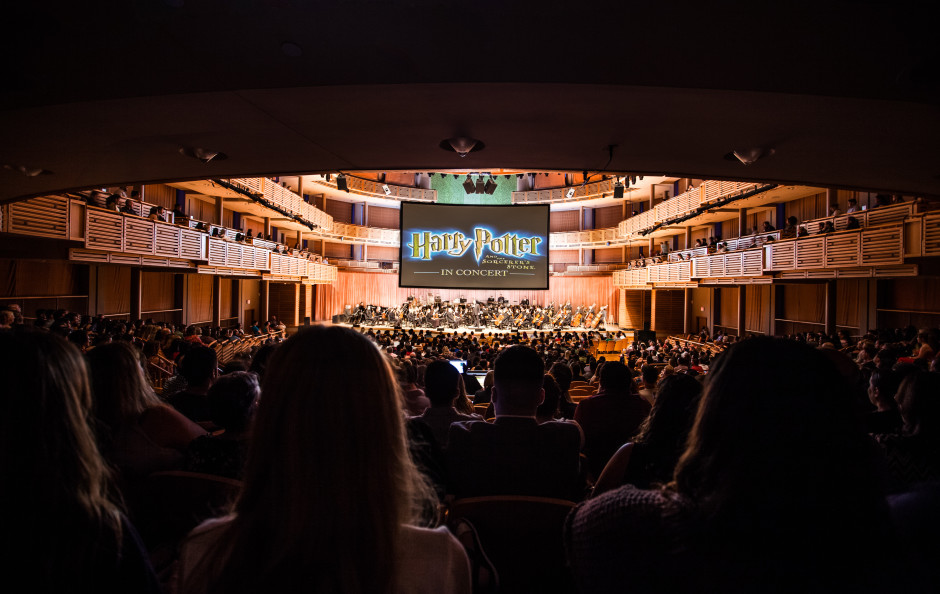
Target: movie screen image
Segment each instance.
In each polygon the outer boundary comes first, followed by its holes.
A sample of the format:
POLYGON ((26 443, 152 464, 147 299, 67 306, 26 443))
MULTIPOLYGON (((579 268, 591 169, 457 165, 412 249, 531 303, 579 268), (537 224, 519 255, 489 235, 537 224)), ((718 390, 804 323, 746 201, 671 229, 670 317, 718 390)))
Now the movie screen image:
POLYGON ((549 207, 545 205, 519 206, 501 206, 420 204, 404 202, 401 206, 400 223, 401 234, 399 272, 400 287, 482 289, 548 289, 549 239, 549 207))

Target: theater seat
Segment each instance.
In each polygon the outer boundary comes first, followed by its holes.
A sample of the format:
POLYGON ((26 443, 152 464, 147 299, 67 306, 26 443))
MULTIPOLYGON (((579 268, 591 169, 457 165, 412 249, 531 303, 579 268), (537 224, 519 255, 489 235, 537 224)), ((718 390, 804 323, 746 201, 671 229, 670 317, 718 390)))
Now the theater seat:
POLYGON ((565 518, 576 503, 570 501, 550 498, 523 496, 488 496, 453 500, 448 506, 446 520, 448 526, 455 530, 461 520, 468 520, 476 530, 482 548, 498 573, 500 593, 575 593, 569 568, 566 564, 562 531, 565 518))

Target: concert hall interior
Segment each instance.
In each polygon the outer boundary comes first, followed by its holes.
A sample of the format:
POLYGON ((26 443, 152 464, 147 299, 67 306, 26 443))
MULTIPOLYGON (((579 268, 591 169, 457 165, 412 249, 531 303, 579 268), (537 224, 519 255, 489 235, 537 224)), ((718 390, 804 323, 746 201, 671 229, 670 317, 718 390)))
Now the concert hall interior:
MULTIPOLYGON (((8 64, 0 102, 0 334, 11 321, 33 327, 64 322, 94 351, 96 327, 161 327, 213 345, 220 367, 321 325, 397 337, 381 346, 401 363, 404 344, 470 332, 488 345, 546 337, 569 346, 585 363, 602 357, 636 363, 627 352, 666 342, 711 357, 750 337, 786 337, 855 354, 886 331, 915 351, 940 337, 940 129, 938 51, 933 22, 907 3, 802 3, 776 8, 737 2, 674 8, 607 1, 594 13, 561 2, 463 3, 339 1, 330 3, 155 0, 116 8, 19 4, 11 8, 2 45, 8 64), (407 208, 462 208, 439 226, 446 238, 419 235, 422 223, 406 224, 407 208), (438 260, 477 249, 475 264, 434 272, 416 266, 419 243, 438 260), (532 235, 517 231, 525 212, 533 212, 532 235)), ((178 370, 170 359, 148 368, 157 395, 178 370)), ((476 369, 481 388, 492 359, 476 369)), ((159 572, 162 552, 148 551, 159 572)), ((668 356, 653 367, 674 369, 668 356)))

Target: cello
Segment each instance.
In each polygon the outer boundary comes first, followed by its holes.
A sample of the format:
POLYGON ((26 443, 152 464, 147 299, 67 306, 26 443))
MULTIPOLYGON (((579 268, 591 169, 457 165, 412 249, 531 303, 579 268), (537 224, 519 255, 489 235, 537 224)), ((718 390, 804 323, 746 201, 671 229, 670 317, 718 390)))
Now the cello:
POLYGON ((596 316, 594 310, 596 306, 596 303, 591 305, 588 312, 583 321, 583 328, 590 328, 596 316))
POLYGON ((573 317, 570 326, 573 328, 580 326, 583 318, 583 314, 580 306, 577 311, 573 317))

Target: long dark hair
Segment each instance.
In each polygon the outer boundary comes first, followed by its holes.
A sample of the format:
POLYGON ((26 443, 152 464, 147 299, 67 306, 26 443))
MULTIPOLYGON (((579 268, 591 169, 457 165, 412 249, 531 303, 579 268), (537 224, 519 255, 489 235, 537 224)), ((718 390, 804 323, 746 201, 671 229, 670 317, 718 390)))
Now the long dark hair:
POLYGON ((273 354, 262 384, 262 395, 254 423, 242 489, 234 508, 235 515, 203 575, 211 592, 306 591, 327 592, 392 592, 396 580, 395 562, 401 524, 418 522, 425 502, 437 499, 409 458, 397 381, 385 357, 366 336, 342 327, 311 326, 286 340, 273 354))
POLYGON ((872 444, 853 406, 851 386, 841 377, 833 363, 812 347, 781 339, 760 337, 736 343, 716 359, 711 369, 687 447, 676 468, 675 477, 668 489, 692 504, 714 555, 745 557, 782 560, 798 557, 806 570, 813 564, 830 563, 833 549, 857 561, 873 553, 864 549, 887 530, 887 510, 880 483, 875 476, 872 444))
POLYGON ((0 504, 3 516, 0 539, 3 543, 5 578, 32 591, 51 592, 78 591, 93 587, 103 571, 114 571, 123 538, 121 514, 108 469, 99 452, 92 427, 92 400, 85 365, 79 350, 56 335, 31 330, 0 333, 0 373, 5 381, 0 396, 4 411, 0 418, 0 504))

